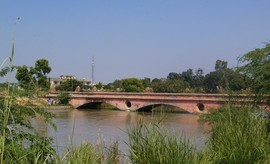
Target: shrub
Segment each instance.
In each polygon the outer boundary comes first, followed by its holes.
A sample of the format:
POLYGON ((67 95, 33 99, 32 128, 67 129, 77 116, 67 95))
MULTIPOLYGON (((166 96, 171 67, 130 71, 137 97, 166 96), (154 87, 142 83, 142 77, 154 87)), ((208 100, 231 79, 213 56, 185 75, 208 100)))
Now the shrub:
POLYGON ((69 93, 63 92, 61 93, 57 96, 57 100, 58 99, 60 104, 68 104, 70 99, 70 97, 69 93))

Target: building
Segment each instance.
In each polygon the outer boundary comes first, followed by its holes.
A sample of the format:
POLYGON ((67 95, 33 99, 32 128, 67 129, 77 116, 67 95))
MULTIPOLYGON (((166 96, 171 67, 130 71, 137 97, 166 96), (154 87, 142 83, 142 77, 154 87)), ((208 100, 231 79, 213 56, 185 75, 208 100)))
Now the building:
POLYGON ((91 86, 91 80, 83 78, 84 79, 77 79, 76 76, 72 75, 62 75, 58 78, 49 78, 50 84, 52 84, 56 86, 61 84, 63 82, 67 80, 75 79, 83 83, 84 86, 91 86))

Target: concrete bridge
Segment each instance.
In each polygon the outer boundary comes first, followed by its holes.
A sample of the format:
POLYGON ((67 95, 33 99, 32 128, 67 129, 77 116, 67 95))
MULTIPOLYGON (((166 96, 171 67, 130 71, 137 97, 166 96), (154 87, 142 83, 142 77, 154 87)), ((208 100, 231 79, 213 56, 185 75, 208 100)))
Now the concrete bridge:
MULTIPOLYGON (((108 103, 121 110, 126 110, 135 111, 142 108, 151 106, 156 105, 169 105, 177 107, 181 109, 190 113, 196 113, 207 112, 212 109, 216 109, 220 107, 229 102, 237 106, 245 105, 249 104, 250 105, 253 101, 252 97, 245 95, 237 95, 213 94, 205 94, 183 93, 136 93, 114 92, 69 92, 71 98, 69 102, 74 108, 78 108, 85 105, 93 103, 108 103)), ((57 98, 58 93, 50 93, 46 98, 57 98)), ((263 103, 259 105, 261 108, 269 110, 269 106, 263 103)))

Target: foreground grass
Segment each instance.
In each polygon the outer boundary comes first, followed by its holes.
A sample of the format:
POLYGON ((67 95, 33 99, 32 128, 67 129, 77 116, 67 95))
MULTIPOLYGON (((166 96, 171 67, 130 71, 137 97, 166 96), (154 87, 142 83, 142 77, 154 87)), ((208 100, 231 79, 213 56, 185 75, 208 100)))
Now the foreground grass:
POLYGON ((173 135, 173 134, 161 126, 163 125, 159 123, 151 123, 148 125, 140 121, 139 121, 137 125, 128 129, 128 133, 129 141, 128 145, 130 149, 129 154, 129 158, 131 163, 142 163, 140 164, 147 163, 195 163, 197 158, 195 146, 184 135, 180 136, 173 135))
POLYGON ((236 108, 231 107, 227 108, 223 108, 212 113, 207 115, 204 115, 203 118, 206 122, 210 123, 212 127, 211 135, 207 143, 206 148, 204 152, 204 157, 207 157, 206 161, 214 163, 269 163, 270 155, 269 157, 270 149, 269 120, 269 118, 263 117, 267 115, 262 115, 262 111, 252 109, 248 108, 236 108))
POLYGON ((256 110, 249 108, 241 108, 229 107, 217 110, 211 114, 202 115, 202 120, 212 126, 211 133, 204 149, 199 151, 192 142, 183 135, 179 136, 167 130, 159 121, 147 124, 140 120, 134 126, 127 129, 127 132, 129 140, 127 143, 129 150, 127 160, 123 161, 117 144, 107 147, 103 147, 103 150, 90 143, 80 145, 67 153, 64 161, 71 163, 134 163, 138 164, 153 163, 171 164, 186 163, 249 163, 270 163, 270 150, 269 119, 262 111, 256 110))

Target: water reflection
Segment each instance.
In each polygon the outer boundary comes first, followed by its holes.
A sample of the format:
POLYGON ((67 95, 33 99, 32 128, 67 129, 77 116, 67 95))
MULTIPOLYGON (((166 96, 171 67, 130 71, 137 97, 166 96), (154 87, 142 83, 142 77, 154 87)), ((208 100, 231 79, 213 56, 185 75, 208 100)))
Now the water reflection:
POLYGON ((208 127, 198 122, 199 116, 197 115, 178 113, 166 113, 162 116, 158 113, 159 114, 145 113, 139 113, 123 111, 113 110, 90 110, 92 109, 78 110, 77 109, 67 110, 60 109, 50 111, 57 116, 53 120, 57 127, 57 131, 54 131, 52 127, 46 125, 41 123, 37 119, 34 123, 34 126, 47 135, 53 137, 56 145, 58 145, 57 150, 60 151, 72 144, 73 145, 78 145, 85 141, 89 141, 95 144, 100 134, 104 139, 107 143, 113 140, 119 140, 119 145, 121 150, 126 151, 127 147, 124 142, 129 140, 126 133, 127 128, 132 125, 136 125, 136 121, 139 119, 143 119, 147 123, 158 120, 160 118, 162 118, 163 125, 170 130, 180 135, 182 132, 190 138, 193 139, 199 148, 204 144, 205 139, 207 135, 204 130, 208 127))

